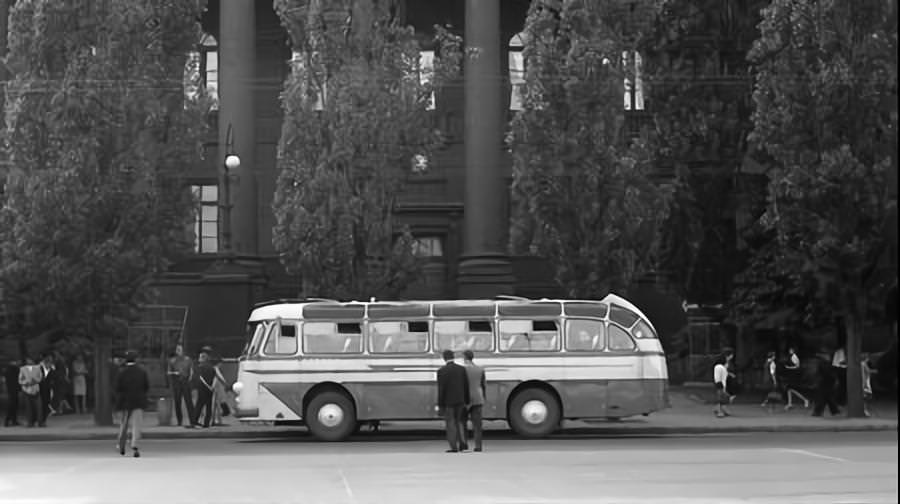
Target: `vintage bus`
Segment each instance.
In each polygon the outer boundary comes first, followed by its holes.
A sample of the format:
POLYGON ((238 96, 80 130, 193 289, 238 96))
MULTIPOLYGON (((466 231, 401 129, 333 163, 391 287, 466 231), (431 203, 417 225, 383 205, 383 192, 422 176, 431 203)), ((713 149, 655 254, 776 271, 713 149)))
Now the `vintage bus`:
POLYGON ((636 306, 612 293, 601 301, 501 297, 491 300, 372 302, 339 302, 320 299, 284 300, 256 305, 248 320, 248 340, 239 362, 237 380, 232 388, 237 395, 236 417, 244 421, 305 424, 317 439, 333 441, 346 439, 361 425, 389 421, 438 420, 436 376, 443 349, 453 349, 460 359, 462 350, 471 349, 486 372, 487 400, 482 413, 486 420, 505 420, 516 433, 529 437, 543 437, 558 429, 564 419, 598 420, 650 414, 668 406, 666 358, 652 323, 636 306))

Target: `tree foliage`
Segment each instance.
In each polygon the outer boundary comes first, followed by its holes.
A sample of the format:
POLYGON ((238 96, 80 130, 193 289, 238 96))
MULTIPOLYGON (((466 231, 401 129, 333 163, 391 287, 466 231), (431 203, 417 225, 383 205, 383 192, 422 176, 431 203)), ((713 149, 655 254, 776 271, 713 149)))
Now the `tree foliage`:
POLYGON ((611 290, 624 290, 635 275, 655 268, 661 225, 667 217, 672 190, 653 179, 652 153, 645 139, 627 140, 622 132, 624 81, 630 74, 621 55, 629 46, 617 24, 618 2, 599 1, 533 2, 525 22, 525 76, 523 108, 512 121, 508 142, 513 159, 511 248, 517 253, 533 253, 547 258, 555 270, 555 279, 568 296, 599 298, 611 290))
POLYGON ((15 73, 7 88, 6 133, 9 170, 5 173, 0 225, 0 279, 13 333, 25 337, 58 330, 72 337, 93 338, 120 327, 151 294, 147 282, 189 247, 192 202, 181 174, 200 160, 200 136, 206 125, 198 107, 184 102, 183 75, 187 53, 198 39, 198 2, 108 0, 104 2, 73 2, 60 0, 19 0, 10 14, 8 67, 15 73))
POLYGON ((659 169, 672 172, 675 195, 662 240, 661 269, 668 273, 685 298, 698 301, 720 300, 730 287, 730 272, 734 267, 734 222, 723 217, 733 212, 736 201, 734 181, 746 148, 746 136, 751 127, 751 83, 746 53, 756 35, 757 13, 764 1, 720 0, 667 0, 653 28, 640 45, 644 58, 645 95, 656 126, 654 154, 659 169))
POLYGON ((884 105, 896 92, 896 22, 891 23, 888 3, 876 0, 836 0, 827 2, 808 0, 773 0, 764 11, 758 38, 749 56, 756 66, 754 128, 749 140, 771 158, 765 225, 774 231, 778 245, 776 269, 818 286, 819 298, 847 324, 848 380, 851 414, 862 414, 858 356, 859 344, 868 311, 884 280, 877 267, 888 246, 884 225, 890 207, 886 172, 891 168, 890 142, 897 140, 891 132, 890 109, 884 105))
POLYGON ((428 109, 431 97, 442 81, 456 73, 460 62, 459 40, 437 27, 437 55, 432 72, 420 63, 420 38, 411 27, 401 26, 385 3, 366 0, 339 1, 329 6, 297 0, 279 0, 275 7, 291 36, 295 55, 293 71, 285 84, 282 101, 285 116, 277 159, 278 179, 273 205, 276 221, 273 242, 287 270, 303 277, 303 294, 341 298, 396 297, 415 277, 421 266, 413 251, 411 233, 396 223, 397 198, 417 156, 426 160, 441 143, 441 135, 434 129, 428 109))

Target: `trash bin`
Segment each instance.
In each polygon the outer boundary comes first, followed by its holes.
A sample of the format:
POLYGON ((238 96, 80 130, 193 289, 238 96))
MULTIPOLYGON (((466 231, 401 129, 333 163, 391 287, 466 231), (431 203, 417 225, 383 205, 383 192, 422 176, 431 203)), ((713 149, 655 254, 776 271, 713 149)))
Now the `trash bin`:
POLYGON ((157 404, 157 409, 158 421, 160 426, 171 426, 172 408, 172 402, 165 397, 159 397, 157 404))

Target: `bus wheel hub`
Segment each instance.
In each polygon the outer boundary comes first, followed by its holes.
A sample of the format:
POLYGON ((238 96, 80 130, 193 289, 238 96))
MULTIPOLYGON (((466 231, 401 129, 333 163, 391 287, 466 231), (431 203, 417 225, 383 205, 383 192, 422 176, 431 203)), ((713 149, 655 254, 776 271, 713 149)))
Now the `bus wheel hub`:
POLYGON ((342 423, 344 416, 343 408, 336 404, 330 403, 322 406, 319 410, 317 416, 319 423, 327 427, 334 427, 342 423))
POLYGON ((530 400, 523 404, 521 411, 521 415, 528 423, 536 425, 545 421, 548 415, 547 406, 542 401, 536 400, 530 400))

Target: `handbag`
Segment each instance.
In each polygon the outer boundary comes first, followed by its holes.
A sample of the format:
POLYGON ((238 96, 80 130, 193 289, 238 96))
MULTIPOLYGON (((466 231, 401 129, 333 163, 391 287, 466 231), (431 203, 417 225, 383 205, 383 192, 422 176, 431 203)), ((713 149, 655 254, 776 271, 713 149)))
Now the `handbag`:
POLYGON ((221 413, 223 417, 226 417, 230 415, 231 411, 229 406, 228 403, 224 401, 220 403, 221 413))

